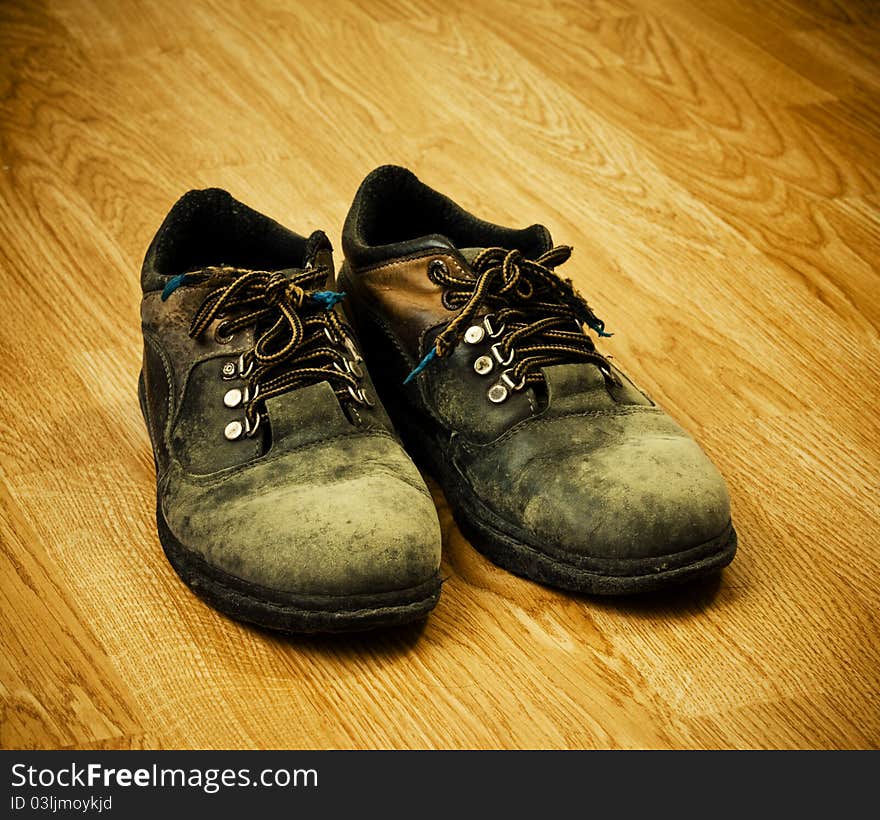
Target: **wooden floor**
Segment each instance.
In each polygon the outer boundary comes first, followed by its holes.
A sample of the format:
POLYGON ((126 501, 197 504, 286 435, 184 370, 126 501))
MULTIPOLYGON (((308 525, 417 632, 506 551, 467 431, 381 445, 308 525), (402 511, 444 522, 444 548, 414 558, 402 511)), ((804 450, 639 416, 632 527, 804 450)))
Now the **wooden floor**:
POLYGON ((0 4, 2 163, 0 206, 2 433, 0 592, 0 746, 13 747, 872 747, 880 745, 880 501, 880 5, 869 0, 529 0, 516 8, 501 0, 153 2, 24 2, 0 4), (154 528, 154 468, 135 390, 140 357, 138 268, 147 245, 172 201, 190 187, 218 186, 303 233, 323 227, 335 241, 357 183, 376 164, 402 163, 470 208, 504 224, 548 223, 556 239, 576 246, 569 273, 616 335, 602 346, 698 437, 728 480, 742 546, 721 580, 635 601, 577 598, 510 576, 482 559, 457 530, 438 490, 446 582, 440 604, 424 629, 341 639, 279 637, 229 622, 193 597, 164 560, 154 528))

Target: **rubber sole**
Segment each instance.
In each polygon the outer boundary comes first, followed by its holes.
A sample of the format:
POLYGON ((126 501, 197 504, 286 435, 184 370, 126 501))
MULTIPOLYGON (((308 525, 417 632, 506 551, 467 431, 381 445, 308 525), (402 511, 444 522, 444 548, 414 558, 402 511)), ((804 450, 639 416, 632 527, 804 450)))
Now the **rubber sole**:
POLYGON ((160 541, 166 556, 178 575, 193 592, 215 609, 235 619, 278 631, 294 633, 341 632, 362 631, 405 624, 425 617, 438 603, 440 591, 440 574, 414 588, 371 595, 327 596, 304 595, 271 590, 235 577, 209 564, 198 554, 182 546, 169 530, 157 505, 157 524, 160 541))
MULTIPOLYGON (((440 595, 441 580, 439 573, 420 585, 406 589, 380 593, 337 596, 300 594, 269 589, 234 576, 210 564, 199 554, 181 544, 169 529, 157 498, 156 517, 159 540, 169 562, 182 581, 200 598, 220 612, 234 619, 285 633, 332 633, 362 631, 398 626, 422 619, 436 606, 440 595)), ((149 429, 144 401, 142 377, 138 379, 138 393, 142 413, 149 429)))
POLYGON ((422 469, 438 481, 449 503, 458 526, 476 549, 497 565, 517 575, 564 590, 594 595, 626 595, 650 592, 691 581, 718 572, 733 560, 737 547, 737 537, 731 521, 719 535, 704 543, 680 552, 642 559, 575 558, 567 560, 545 548, 530 543, 507 522, 482 503, 455 468, 448 464, 440 447, 415 424, 411 413, 402 412, 383 397, 384 403, 392 417, 410 455, 422 469))

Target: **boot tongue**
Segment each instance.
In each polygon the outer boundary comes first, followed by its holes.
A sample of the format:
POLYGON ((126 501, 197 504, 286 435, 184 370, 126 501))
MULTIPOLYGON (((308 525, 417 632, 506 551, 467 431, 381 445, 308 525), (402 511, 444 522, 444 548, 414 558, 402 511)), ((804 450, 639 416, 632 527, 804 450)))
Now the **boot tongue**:
POLYGON ((481 246, 458 246, 451 238, 439 233, 426 235, 400 243, 394 247, 398 255, 406 255, 421 251, 450 252, 459 253, 470 266, 479 254, 488 247, 503 247, 508 250, 519 249, 526 258, 535 259, 553 247, 552 238, 547 228, 539 224, 535 224, 521 230, 506 232, 506 241, 491 242, 491 238, 487 236, 488 244, 481 246))
MULTIPOLYGON (((546 251, 550 250, 553 245, 550 233, 544 226, 536 224, 517 232, 515 243, 510 242, 500 245, 507 250, 519 249, 526 258, 536 258, 546 251)), ((468 263, 472 264, 475 259, 486 247, 459 247, 458 251, 468 263)))
POLYGON ((459 252, 468 263, 470 266, 474 261, 475 259, 485 248, 458 248, 459 252))
POLYGON ((323 251, 328 252, 332 252, 332 246, 324 231, 316 230, 308 237, 303 255, 305 263, 307 264, 313 261, 318 253, 323 251))

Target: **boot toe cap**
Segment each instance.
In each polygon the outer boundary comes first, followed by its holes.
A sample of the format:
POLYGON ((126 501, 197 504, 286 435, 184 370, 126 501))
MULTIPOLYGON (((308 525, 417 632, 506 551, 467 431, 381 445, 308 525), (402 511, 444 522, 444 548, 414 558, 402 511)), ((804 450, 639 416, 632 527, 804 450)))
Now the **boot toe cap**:
POLYGON ((215 568, 245 582, 277 592, 319 596, 369 595, 414 588, 436 577, 440 559, 440 529, 434 505, 419 476, 401 451, 399 455, 386 453, 381 461, 366 460, 353 466, 343 464, 298 474, 293 455, 270 465, 257 465, 207 489, 186 481, 173 503, 166 504, 166 520, 175 538, 215 568))
POLYGON ((685 436, 645 436, 622 441, 593 451, 564 453, 548 465, 535 463, 523 478, 523 489, 528 488, 529 499, 523 511, 523 526, 539 541, 574 557, 629 560, 656 559, 692 550, 720 536, 730 524, 730 504, 725 482, 695 441, 685 436))

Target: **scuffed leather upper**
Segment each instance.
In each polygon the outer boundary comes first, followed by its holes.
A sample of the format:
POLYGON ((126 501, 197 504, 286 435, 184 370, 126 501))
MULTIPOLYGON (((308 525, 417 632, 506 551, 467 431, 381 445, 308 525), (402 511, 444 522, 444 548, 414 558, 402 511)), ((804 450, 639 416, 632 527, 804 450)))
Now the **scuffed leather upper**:
POLYGON ((215 566, 235 576, 275 590, 324 595, 354 595, 407 589, 431 579, 439 565, 439 528, 436 513, 419 474, 395 439, 378 431, 367 434, 345 434, 290 448, 280 446, 245 468, 200 477, 185 473, 179 463, 173 463, 159 485, 165 521, 177 538, 215 566))
POLYGON ((432 437, 476 502, 490 511, 496 526, 546 552, 589 567, 591 559, 647 559, 686 551, 721 535, 730 522, 729 498, 722 478, 694 440, 615 368, 620 385, 609 384, 595 365, 588 363, 544 367, 546 390, 522 389, 500 405, 489 402, 486 389, 497 377, 497 367, 489 377, 475 374, 473 363, 478 356, 489 352, 490 339, 477 346, 461 342, 450 357, 436 360, 407 387, 401 382, 430 348, 434 337, 455 314, 442 305, 442 289, 427 276, 431 262, 438 259, 468 273, 468 261, 456 248, 433 241, 431 248, 359 266, 357 251, 349 256, 340 277, 340 285, 350 292, 350 308, 357 320, 366 356, 382 396, 397 419, 400 413, 417 420, 424 435, 432 437))
MULTIPOLYGON (((440 535, 436 512, 422 478, 399 444, 367 374, 363 387, 374 397, 375 407, 360 406, 346 414, 328 382, 320 382, 269 398, 264 404, 267 423, 257 436, 230 441, 223 436, 226 423, 242 417, 242 409, 224 406, 224 393, 244 382, 222 378, 222 367, 253 347, 253 330, 242 330, 226 342, 209 333, 192 340, 188 333, 192 315, 207 293, 207 285, 179 287, 163 302, 160 291, 168 276, 153 269, 153 247, 144 264, 144 295, 140 312, 144 337, 143 394, 146 416, 156 458, 159 512, 176 540, 220 570, 267 589, 311 595, 350 595, 388 592, 413 587, 434 577, 440 563, 440 535)), ((316 261, 333 270, 329 251, 316 261)))

